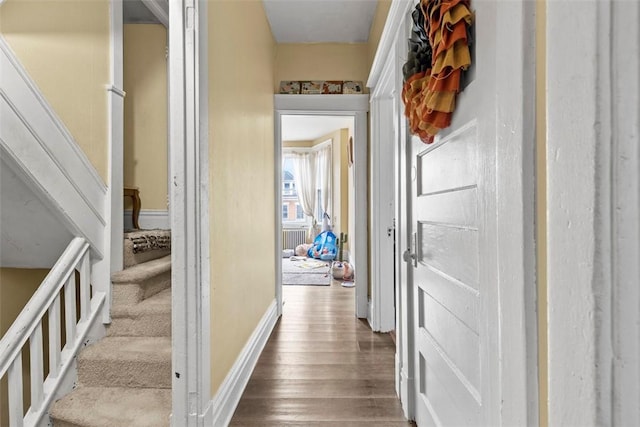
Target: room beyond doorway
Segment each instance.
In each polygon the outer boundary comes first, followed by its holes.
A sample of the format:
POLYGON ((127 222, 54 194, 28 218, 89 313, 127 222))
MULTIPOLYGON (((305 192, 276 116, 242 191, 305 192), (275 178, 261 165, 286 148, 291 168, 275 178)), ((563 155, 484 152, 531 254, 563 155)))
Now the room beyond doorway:
POLYGON ((367 317, 367 277, 368 273, 366 208, 367 162, 367 136, 366 113, 368 109, 368 95, 275 95, 275 162, 276 180, 275 184, 276 204, 276 293, 280 314, 282 309, 282 259, 283 249, 295 249, 296 244, 289 242, 290 248, 283 248, 284 231, 295 228, 307 230, 307 234, 301 233, 305 242, 315 237, 322 228, 323 220, 333 225, 335 231, 347 230, 349 244, 348 251, 350 261, 355 265, 356 275, 354 315, 361 318, 367 317), (296 159, 297 167, 292 167, 287 171, 287 165, 281 161, 288 152, 296 159), (316 135, 300 133, 317 127, 324 120, 328 127, 316 129, 316 135), (285 201, 285 197, 290 197, 291 207, 285 201), (298 121, 298 125, 288 123, 294 119, 298 121), (352 181, 351 193, 349 189, 349 176, 352 181), (352 221, 356 218, 363 218, 362 222, 352 221), (320 173, 316 174, 316 167, 320 167, 320 173), (303 192, 307 193, 304 197, 299 194, 303 192))

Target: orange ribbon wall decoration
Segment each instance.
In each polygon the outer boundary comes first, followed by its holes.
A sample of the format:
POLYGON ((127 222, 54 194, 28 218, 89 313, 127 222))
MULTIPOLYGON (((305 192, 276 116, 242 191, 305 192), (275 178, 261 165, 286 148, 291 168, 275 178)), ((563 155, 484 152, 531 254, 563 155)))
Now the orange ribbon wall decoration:
POLYGON ((432 143, 436 134, 441 130, 449 126, 456 103, 456 97, 461 89, 462 74, 471 64, 469 29, 473 21, 473 17, 468 0, 421 0, 412 14, 414 24, 409 45, 409 55, 403 69, 405 83, 403 88, 402 97, 411 132, 420 137, 423 142, 432 143))

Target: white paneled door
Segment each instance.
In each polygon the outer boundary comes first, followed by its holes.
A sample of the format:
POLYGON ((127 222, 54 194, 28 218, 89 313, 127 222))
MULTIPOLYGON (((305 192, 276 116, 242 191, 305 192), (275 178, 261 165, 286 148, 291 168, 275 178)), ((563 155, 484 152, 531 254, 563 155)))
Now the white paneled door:
POLYGON ((495 42, 496 2, 476 2, 475 58, 471 75, 472 80, 459 97, 452 126, 437 137, 433 144, 427 145, 412 137, 412 246, 414 271, 412 284, 415 379, 415 415, 418 426, 487 426, 500 424, 499 395, 500 371, 499 316, 497 197, 496 175, 498 143, 496 133, 497 120, 495 42))

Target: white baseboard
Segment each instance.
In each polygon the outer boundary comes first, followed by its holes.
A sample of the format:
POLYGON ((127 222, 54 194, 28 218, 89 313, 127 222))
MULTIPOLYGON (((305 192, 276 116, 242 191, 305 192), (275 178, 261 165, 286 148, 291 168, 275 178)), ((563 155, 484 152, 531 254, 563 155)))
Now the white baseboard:
POLYGON ((214 397, 204 416, 205 426, 215 427, 228 425, 234 413, 260 355, 277 321, 277 301, 274 300, 265 313, 259 323, 214 397))
POLYGON ((400 369, 400 397, 401 403, 405 417, 409 420, 415 420, 414 406, 415 388, 414 380, 408 376, 406 369, 400 369))
POLYGON ((374 325, 373 316, 373 303, 371 299, 368 299, 367 310, 367 320, 369 325, 374 332, 378 332, 377 328, 376 330, 376 325, 374 325))
MULTIPOLYGON (((169 212, 166 210, 141 210, 139 216, 138 222, 141 229, 170 229, 170 221, 169 212)), ((133 228, 132 215, 132 210, 124 210, 124 228, 128 230, 133 228)))

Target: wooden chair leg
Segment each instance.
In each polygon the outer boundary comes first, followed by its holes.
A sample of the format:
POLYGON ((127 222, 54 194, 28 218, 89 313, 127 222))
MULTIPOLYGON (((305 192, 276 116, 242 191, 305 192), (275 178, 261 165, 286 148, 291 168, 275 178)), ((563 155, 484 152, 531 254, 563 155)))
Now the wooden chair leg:
POLYGON ((141 207, 141 200, 139 196, 139 191, 135 191, 132 197, 133 201, 133 206, 132 217, 133 227, 136 229, 140 229, 139 222, 138 224, 139 215, 141 207))
POLYGON ((134 187, 124 187, 123 193, 124 197, 131 197, 132 202, 133 206, 132 217, 132 221, 134 229, 140 229, 138 221, 141 208, 141 200, 139 194, 139 190, 134 187))

